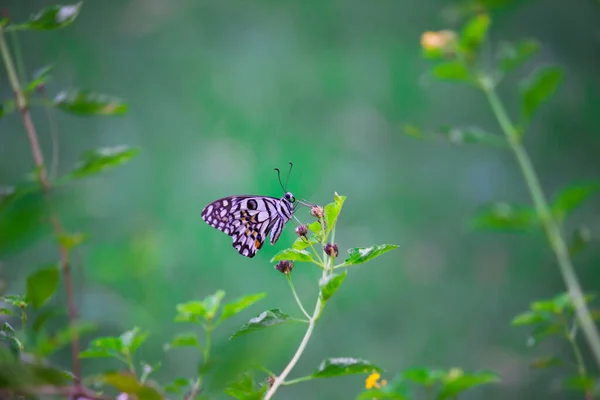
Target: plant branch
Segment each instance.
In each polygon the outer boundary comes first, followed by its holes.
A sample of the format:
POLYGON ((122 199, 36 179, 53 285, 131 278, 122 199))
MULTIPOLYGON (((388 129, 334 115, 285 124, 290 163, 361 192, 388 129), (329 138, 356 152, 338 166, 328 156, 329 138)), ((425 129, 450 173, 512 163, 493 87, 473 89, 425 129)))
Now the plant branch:
MULTIPOLYGON (((21 114, 24 126, 29 140, 33 158, 36 168, 36 174, 44 193, 48 196, 53 184, 48 179, 43 156, 39 142, 37 133, 30 114, 27 102, 19 81, 16 71, 6 40, 4 32, 4 28, 0 23, 0 50, 9 79, 11 85, 16 98, 17 108, 21 114)), ((80 385, 81 377, 81 372, 79 356, 79 336, 75 329, 75 323, 77 315, 71 276, 68 248, 60 243, 60 238, 66 234, 57 216, 51 213, 50 219, 59 247, 60 263, 63 274, 67 294, 69 321, 74 333, 71 341, 73 370, 76 386, 80 385)))
POLYGON ((298 296, 292 281, 290 274, 287 274, 286 277, 288 281, 290 287, 292 291, 294 297, 299 307, 303 313, 306 317, 306 318, 310 320, 310 316, 303 306, 303 305, 298 296))
MULTIPOLYGON (((205 344, 202 351, 203 361, 204 365, 207 364, 210 356, 211 336, 214 327, 210 323, 204 327, 205 331, 205 344)), ((199 393, 201 388, 202 382, 202 371, 195 381, 191 391, 185 396, 185 400, 193 400, 199 393)))
POLYGON ((485 94, 494 114, 508 141, 514 153, 527 185, 538 217, 543 225, 549 242, 557 258, 560 271, 570 296, 574 304, 577 318, 591 348, 597 363, 600 367, 600 336, 594 325, 579 282, 570 258, 567 246, 558 223, 552 213, 544 194, 532 163, 527 152, 521 142, 519 134, 509 117, 501 101, 495 91, 493 83, 489 79, 481 78, 478 83, 485 94))

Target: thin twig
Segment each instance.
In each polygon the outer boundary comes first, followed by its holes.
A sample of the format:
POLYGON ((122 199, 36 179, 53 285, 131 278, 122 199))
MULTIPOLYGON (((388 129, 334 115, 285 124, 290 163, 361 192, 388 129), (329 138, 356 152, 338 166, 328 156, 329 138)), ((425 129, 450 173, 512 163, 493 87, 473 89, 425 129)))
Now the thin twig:
MULTIPOLYGON (((33 158, 36 168, 36 174, 44 193, 48 196, 51 189, 52 185, 48 178, 43 156, 39 142, 37 133, 28 108, 27 101, 21 87, 9 49, 6 42, 4 31, 4 27, 0 24, 0 49, 11 85, 16 98, 17 108, 20 111, 25 129, 29 140, 33 158)), ((74 378, 76 386, 80 386, 81 374, 79 355, 79 336, 75 328, 75 323, 77 314, 72 283, 69 259, 69 250, 60 243, 60 238, 65 235, 65 231, 61 225, 60 221, 55 214, 51 214, 50 219, 53 230, 58 242, 60 258, 60 263, 64 278, 68 304, 69 323, 74 333, 71 341, 73 369, 74 378)))

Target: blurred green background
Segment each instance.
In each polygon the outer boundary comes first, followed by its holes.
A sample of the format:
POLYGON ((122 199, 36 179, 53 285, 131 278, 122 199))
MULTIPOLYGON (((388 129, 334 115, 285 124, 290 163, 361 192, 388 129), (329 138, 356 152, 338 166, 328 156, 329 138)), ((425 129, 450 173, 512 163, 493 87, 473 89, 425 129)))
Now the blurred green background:
MULTIPOLYGON (((391 242, 401 247, 369 264, 351 269, 346 282, 330 303, 292 378, 312 372, 325 356, 362 357, 385 367, 388 380, 404 368, 420 365, 495 370, 502 376, 502 383, 479 389, 463 398, 568 399, 561 387, 562 372, 530 371, 532 357, 568 351, 562 345, 527 348, 528 329, 510 327, 510 319, 535 299, 552 296, 564 288, 543 234, 526 236, 475 232, 468 222, 480 205, 497 200, 529 202, 526 189, 511 153, 482 146, 459 146, 415 140, 402 134, 403 122, 436 129, 441 124, 479 125, 493 132, 499 131, 482 95, 470 88, 431 81, 419 48, 421 32, 459 26, 461 3, 444 1, 275 1, 107 0, 86 2, 72 28, 47 33, 27 32, 20 35, 20 46, 28 73, 50 63, 55 66, 49 94, 68 87, 87 88, 125 98, 131 111, 122 118, 84 118, 55 113, 60 135, 60 172, 68 172, 84 149, 123 144, 139 147, 141 154, 125 166, 56 191, 54 199, 68 230, 88 232, 90 238, 75 258, 75 279, 82 318, 99 323, 98 335, 117 334, 136 325, 153 332, 141 355, 146 362, 164 361, 156 378, 162 382, 193 373, 198 358, 183 350, 163 355, 162 344, 185 327, 174 325, 175 305, 224 289, 229 300, 248 293, 268 292, 268 297, 223 326, 214 336, 219 352, 247 347, 247 357, 263 360, 271 370, 280 371, 292 355, 303 333, 303 326, 280 327, 234 344, 226 339, 240 325, 268 307, 300 315, 284 278, 269 262, 271 255, 293 243, 292 223, 275 247, 266 244, 253 260, 238 256, 228 237, 203 223, 199 211, 214 198, 237 194, 282 195, 273 167, 286 168, 288 160, 295 163, 288 188, 296 195, 324 205, 332 200, 334 191, 348 196, 335 238, 342 249, 391 242)), ((558 64, 566 69, 566 81, 554 99, 539 113, 525 139, 548 195, 570 182, 598 177, 600 145, 600 83, 598 50, 600 46, 600 7, 592 1, 547 1, 517 3, 493 14, 492 42, 533 37, 544 45, 541 54, 505 82, 499 90, 510 111, 518 112, 517 82, 539 64, 558 64)), ((0 270, 8 293, 22 292, 26 274, 58 257, 47 228, 35 228, 37 203, 32 199, 14 224, 0 222, 0 270)), ((22 182, 32 170, 32 158, 19 116, 15 112, 0 121, 0 185, 22 182)), ((364 387, 363 375, 282 387, 280 399, 351 399, 364 387)), ((600 253, 594 244, 574 261, 586 290, 599 290, 600 253)), ((311 308, 320 272, 312 265, 297 264, 293 274, 301 296, 311 308)), ((576 213, 569 226, 585 223, 596 236, 600 231, 600 203, 592 200, 576 213)), ((17 22, 49 4, 45 1, 4 0, 2 5, 17 22)), ((42 108, 33 113, 48 159, 50 155, 49 126, 42 108)), ((106 362, 84 361, 84 372, 99 371, 106 362)), ((4 99, 11 95, 3 70, 0 89, 4 99)), ((70 354, 66 349, 55 358, 68 367, 70 354)), ((299 210, 300 220, 311 221, 307 208, 299 210)))

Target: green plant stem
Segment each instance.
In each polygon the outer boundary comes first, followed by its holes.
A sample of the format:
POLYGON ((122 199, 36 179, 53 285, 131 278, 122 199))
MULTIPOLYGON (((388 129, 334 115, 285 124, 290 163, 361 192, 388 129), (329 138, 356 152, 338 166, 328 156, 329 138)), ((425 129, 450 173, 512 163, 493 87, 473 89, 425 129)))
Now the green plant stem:
MULTIPOLYGON (((211 340, 212 332, 214 328, 209 322, 205 327, 205 344, 202 351, 203 361, 204 366, 208 363, 210 355, 211 340)), ((198 394, 201 388, 203 375, 201 372, 195 382, 189 394, 185 396, 185 400, 193 400, 198 394)))
POLYGON ((294 384, 306 381, 313 379, 313 377, 309 375, 307 376, 306 376, 294 379, 287 381, 282 382, 282 385, 285 386, 294 384))
MULTIPOLYGON (((17 108, 21 114, 23 123, 29 140, 33 158, 35 163, 38 180, 47 197, 53 185, 48 179, 42 151, 39 142, 37 133, 30 114, 27 102, 20 84, 12 58, 7 44, 3 26, 0 23, 0 50, 10 83, 16 98, 17 108)), ((55 214, 50 214, 50 220, 58 245, 61 268, 65 282, 65 288, 67 296, 69 323, 74 332, 72 338, 71 343, 73 370, 74 379, 76 387, 80 387, 81 377, 81 371, 79 355, 80 344, 79 337, 75 328, 77 313, 71 275, 69 252, 68 248, 62 245, 59 239, 66 234, 58 218, 55 214)))
POLYGON ((310 320, 310 316, 303 306, 302 302, 301 301, 298 296, 292 281, 291 275, 289 274, 286 276, 294 297, 298 305, 302 312, 306 317, 306 318, 310 320))
MULTIPOLYGON (((268 400, 272 398, 280 386, 284 384, 286 378, 295 366, 305 350, 314 330, 316 323, 320 317, 325 306, 326 302, 321 300, 320 291, 318 296, 312 316, 309 317, 309 322, 308 327, 294 355, 283 370, 275 379, 265 396, 263 400, 268 400)), ((328 276, 330 272, 329 266, 332 266, 333 261, 330 261, 323 249, 323 259, 326 261, 323 266, 322 275, 322 279, 328 276)), ((327 238, 323 238, 323 242, 325 242, 327 238)))
POLYGON ((497 95, 493 84, 489 78, 481 78, 478 83, 485 94, 495 116, 508 141, 522 172, 532 198, 537 215, 544 228, 549 242, 556 255, 560 271, 568 291, 574 303, 577 318, 591 348, 598 366, 600 367, 600 336, 594 325, 581 288, 569 255, 567 246, 557 222, 551 211, 540 184, 531 161, 521 141, 519 133, 511 121, 501 101, 497 95))

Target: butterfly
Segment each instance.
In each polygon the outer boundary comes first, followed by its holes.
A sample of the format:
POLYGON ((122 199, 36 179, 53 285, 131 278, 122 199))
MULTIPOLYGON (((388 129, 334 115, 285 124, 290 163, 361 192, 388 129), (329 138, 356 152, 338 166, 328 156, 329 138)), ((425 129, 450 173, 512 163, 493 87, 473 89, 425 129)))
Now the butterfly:
MULTIPOLYGON (((244 195, 223 197, 208 204, 202 211, 201 215, 203 220, 209 225, 229 235, 233 241, 233 247, 242 255, 250 258, 254 257, 257 251, 262 248, 267 236, 270 234, 270 242, 273 246, 280 237, 284 227, 290 219, 295 218, 294 214, 299 205, 310 205, 303 200, 296 200, 293 194, 285 189, 287 185, 282 185, 279 168, 274 168, 278 173, 279 183, 286 193, 281 198, 253 195, 244 195)), ((293 166, 290 161, 290 173, 293 166)))

